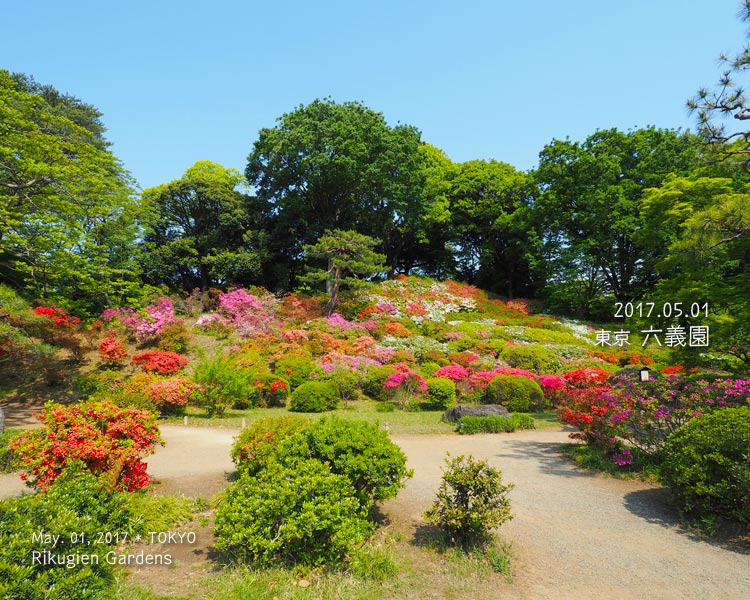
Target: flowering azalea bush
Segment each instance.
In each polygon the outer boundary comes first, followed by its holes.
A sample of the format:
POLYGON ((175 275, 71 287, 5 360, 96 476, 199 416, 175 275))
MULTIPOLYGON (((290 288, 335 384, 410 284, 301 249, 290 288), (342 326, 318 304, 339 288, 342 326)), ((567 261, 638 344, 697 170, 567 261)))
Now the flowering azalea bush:
POLYGON ((187 358, 173 352, 165 351, 149 351, 137 355, 133 357, 131 364, 140 366, 144 371, 149 372, 153 371, 163 375, 174 374, 187 364, 187 358))
POLYGON ((451 282, 437 282, 427 279, 403 276, 396 279, 383 282, 377 287, 377 293, 371 295, 370 299, 374 304, 374 309, 369 314, 374 317, 381 315, 402 318, 406 317, 419 324, 425 321, 444 322, 448 314, 476 309, 476 301, 470 294, 469 287, 451 282))
POLYGON ((269 331, 278 324, 274 314, 277 308, 275 299, 269 293, 262 297, 251 294, 244 289, 238 288, 220 295, 218 299, 221 314, 229 320, 237 334, 244 337, 248 337, 269 331))
POLYGON ((55 328, 60 329, 68 329, 77 327, 80 323, 80 319, 77 317, 70 316, 62 309, 49 306, 39 306, 34 309, 34 314, 46 317, 53 323, 55 328))
POLYGON ((199 386, 186 377, 180 376, 174 376, 164 379, 159 379, 155 381, 148 386, 148 393, 151 399, 159 410, 163 412, 178 412, 185 407, 191 395, 199 386))
POLYGON ((427 384, 424 378, 420 375, 411 371, 408 367, 397 365, 398 371, 387 376, 384 383, 384 389, 389 396, 393 398, 401 405, 405 406, 429 390, 427 384))
POLYGON ((101 360, 106 363, 115 364, 123 362, 123 360, 127 358, 128 353, 122 342, 113 335, 109 335, 100 342, 98 346, 98 350, 101 360))
POLYGON ((155 445, 161 441, 155 418, 152 414, 136 409, 122 409, 109 402, 99 402, 74 404, 67 407, 49 403, 37 418, 43 423, 43 428, 28 431, 17 437, 11 444, 25 472, 22 477, 31 486, 44 492, 72 461, 82 461, 93 474, 115 474, 116 488, 131 491, 145 487, 149 482, 145 464, 141 460, 154 451, 155 445))
POLYGON ((470 370, 463 366, 455 364, 451 364, 439 368, 434 375, 436 377, 451 379, 454 383, 464 381, 470 377, 470 370))

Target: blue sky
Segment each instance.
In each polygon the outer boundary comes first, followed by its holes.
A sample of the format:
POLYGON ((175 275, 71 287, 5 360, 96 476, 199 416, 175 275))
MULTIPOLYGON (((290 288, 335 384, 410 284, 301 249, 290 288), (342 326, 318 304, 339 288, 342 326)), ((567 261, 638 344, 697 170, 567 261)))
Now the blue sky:
POLYGON ((0 68, 28 73, 101 109, 113 151, 144 188, 179 178, 196 160, 210 160, 242 170, 260 128, 274 126, 277 117, 319 97, 332 97, 335 101, 358 100, 384 115, 388 122, 416 125, 424 140, 441 148, 455 161, 494 158, 524 170, 535 167, 539 151, 554 138, 582 140, 598 129, 616 127, 623 130, 650 125, 667 128, 689 128, 695 125, 684 104, 700 85, 710 86, 719 78, 718 53, 738 50, 745 41, 745 28, 738 18, 738 0, 578 0, 496 1, 384 0, 372 3, 282 0, 276 2, 198 1, 62 2, 35 0, 7 3, 2 10, 4 24, 0 38, 0 68))

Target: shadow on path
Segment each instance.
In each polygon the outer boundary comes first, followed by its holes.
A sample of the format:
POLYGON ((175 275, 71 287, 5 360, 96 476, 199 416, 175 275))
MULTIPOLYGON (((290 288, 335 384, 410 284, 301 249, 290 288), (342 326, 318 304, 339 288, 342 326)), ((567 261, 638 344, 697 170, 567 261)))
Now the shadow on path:
POLYGON ((495 458, 532 461, 537 464, 540 471, 546 474, 570 478, 593 478, 596 474, 578 467, 574 462, 562 453, 562 443, 556 442, 547 442, 524 440, 510 440, 503 443, 504 451, 492 453, 495 458))
POLYGON ((693 541, 703 543, 739 554, 750 555, 750 541, 741 539, 743 532, 741 527, 735 524, 725 524, 719 528, 716 534, 710 537, 696 529, 689 528, 680 518, 677 512, 670 504, 671 491, 667 488, 654 488, 630 492, 624 495, 624 505, 627 510, 651 524, 655 524, 675 531, 693 541))

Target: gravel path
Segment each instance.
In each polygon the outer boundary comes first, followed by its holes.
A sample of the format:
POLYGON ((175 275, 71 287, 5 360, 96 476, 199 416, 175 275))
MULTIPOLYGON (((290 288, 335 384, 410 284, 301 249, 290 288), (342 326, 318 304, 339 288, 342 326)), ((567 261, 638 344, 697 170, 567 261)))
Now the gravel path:
MULTIPOLYGON (((504 481, 516 484, 510 495, 514 519, 501 527, 501 537, 513 543, 515 579, 512 588, 515 598, 552 599, 750 599, 750 553, 706 542, 680 529, 666 504, 664 489, 644 483, 611 479, 583 471, 559 455, 559 444, 568 441, 565 431, 523 431, 512 434, 465 436, 428 435, 392 436, 407 455, 415 474, 398 497, 385 503, 384 510, 410 522, 415 530, 423 522, 421 514, 433 500, 440 481, 445 454, 472 454, 503 470, 504 481)), ((164 492, 182 491, 187 495, 211 496, 226 484, 226 475, 234 469, 228 452, 237 430, 162 426, 162 434, 167 444, 148 460, 150 472, 164 492)), ((12 494, 7 476, 0 477, 0 496, 12 494)), ((509 598, 506 587, 501 597, 509 598)))

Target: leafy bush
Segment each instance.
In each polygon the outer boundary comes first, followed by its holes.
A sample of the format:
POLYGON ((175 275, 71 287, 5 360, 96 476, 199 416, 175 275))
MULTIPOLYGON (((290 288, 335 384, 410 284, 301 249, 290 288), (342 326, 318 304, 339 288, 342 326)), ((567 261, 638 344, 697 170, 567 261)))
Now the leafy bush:
POLYGON ((322 412, 335 409, 339 400, 338 390, 335 384, 331 381, 310 381, 300 385, 292 392, 289 411, 298 412, 322 412))
POLYGON ((530 345, 509 345, 502 349, 498 358, 503 360, 513 367, 530 370, 537 373, 554 372, 560 368, 562 364, 555 354, 542 346, 530 345))
POLYGON ((278 451, 278 460, 289 466, 300 460, 317 459, 329 465, 333 473, 344 475, 352 484, 363 505, 371 506, 372 502, 394 497, 403 486, 403 480, 412 475, 406 468, 406 457, 399 447, 390 440, 386 432, 380 430, 377 425, 361 421, 352 421, 331 417, 324 418, 282 441, 278 451))
POLYGON ((428 396, 429 400, 425 403, 428 408, 443 410, 447 409, 454 405, 456 400, 456 385, 451 379, 439 377, 426 379, 428 396))
POLYGON ((502 404, 511 412, 527 412, 533 409, 538 409, 544 405, 544 394, 538 383, 525 377, 510 375, 501 375, 492 379, 485 388, 482 398, 482 404, 502 404))
POLYGON ((338 391, 339 396, 342 401, 346 402, 360 398, 362 394, 361 389, 361 376, 357 371, 344 367, 338 368, 331 368, 327 376, 335 385, 338 391))
POLYGON ((402 368, 387 377, 384 384, 384 388, 389 399, 395 399, 401 407, 405 407, 423 395, 427 390, 427 385, 425 380, 419 375, 406 368, 402 368))
POLYGON ((147 486, 149 482, 145 464, 140 460, 153 452, 155 445, 161 441, 155 417, 150 413, 136 409, 122 409, 107 401, 64 406, 47 403, 43 412, 38 417, 45 427, 25 432, 14 440, 9 446, 18 454, 21 465, 26 472, 21 478, 28 479, 30 474, 29 484, 42 491, 46 490, 71 462, 82 461, 91 472, 97 474, 107 473, 114 476, 115 487, 131 491, 147 486))
POLYGON ((123 362, 128 357, 128 353, 122 342, 113 335, 111 335, 104 338, 98 345, 98 352, 102 361, 109 364, 116 365, 123 362))
POLYGON ((437 525, 451 542, 457 544, 471 544, 484 541, 489 537, 489 531, 512 518, 507 493, 513 488, 513 484, 503 485, 502 480, 502 471, 489 466, 488 462, 461 455, 455 458, 447 457, 444 472, 435 503, 423 514, 427 522, 437 525))
POLYGON ((478 416, 465 416, 459 419, 456 431, 461 434, 491 433, 512 432, 518 429, 535 429, 533 419, 530 415, 522 414, 515 414, 511 417, 491 416, 482 417, 478 416))
POLYGON ((122 509, 123 503, 117 496, 111 496, 104 491, 95 477, 71 470, 54 482, 45 494, 36 494, 0 501, 0 597, 9 599, 44 600, 51 598, 72 598, 84 600, 103 600, 113 597, 114 566, 109 564, 104 556, 113 548, 106 544, 94 544, 100 531, 122 531, 127 521, 122 509), (72 564, 71 568, 32 561, 32 553, 52 552, 54 557, 65 556, 66 565, 72 564), (60 537, 56 548, 33 536, 40 532, 60 537), (84 557, 92 557, 86 564, 80 560, 84 557), (92 541, 90 546, 84 540, 92 541))
POLYGON ((78 377, 74 377, 72 381, 72 387, 77 392, 85 399, 96 396, 101 392, 108 392, 121 387, 124 381, 124 376, 120 373, 116 371, 104 370, 95 370, 78 377))
POLYGON ((190 339, 190 333, 183 320, 179 320, 170 323, 163 327, 156 340, 156 347, 162 350, 177 353, 183 353, 188 350, 190 339))
POLYGON ((273 418, 264 418, 255 422, 241 432, 234 442, 231 452, 231 456, 240 472, 255 475, 275 456, 279 445, 282 441, 308 426, 309 422, 302 417, 291 415, 273 418))
POLYGON ((371 367, 368 371, 363 380, 362 385, 363 392, 370 398, 374 400, 383 401, 387 400, 384 384, 388 376, 396 372, 395 368, 389 365, 385 365, 380 367, 371 367))
POLYGON ((272 462, 253 477, 245 473, 227 490, 224 500, 217 510, 215 522, 216 547, 238 560, 250 561, 262 566, 281 560, 312 565, 339 563, 356 547, 366 540, 375 527, 367 518, 367 509, 361 505, 347 476, 334 473, 329 465, 316 460, 306 460, 288 466, 272 462))
POLYGON ((289 382, 292 392, 298 387, 311 379, 322 379, 324 375, 324 370, 314 364, 310 358, 293 354, 289 354, 276 361, 274 368, 274 373, 280 377, 284 378, 289 382))
POLYGON ((149 385, 148 389, 148 393, 158 410, 163 414, 169 413, 176 414, 183 412, 188 400, 197 389, 197 385, 186 377, 180 376, 174 376, 163 379, 158 379, 149 385))
POLYGON ((750 525, 750 407, 739 407, 719 410, 709 415, 692 420, 672 433, 666 442, 661 473, 663 481, 672 488, 675 502, 681 510, 706 517, 715 512, 727 515, 750 525))
POLYGON ((200 387, 194 394, 196 401, 204 406, 209 416, 220 415, 230 406, 235 405, 250 404, 255 396, 254 381, 251 374, 248 370, 240 368, 231 357, 219 356, 212 359, 203 359, 196 365, 193 375, 193 379, 200 387))

